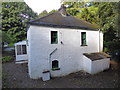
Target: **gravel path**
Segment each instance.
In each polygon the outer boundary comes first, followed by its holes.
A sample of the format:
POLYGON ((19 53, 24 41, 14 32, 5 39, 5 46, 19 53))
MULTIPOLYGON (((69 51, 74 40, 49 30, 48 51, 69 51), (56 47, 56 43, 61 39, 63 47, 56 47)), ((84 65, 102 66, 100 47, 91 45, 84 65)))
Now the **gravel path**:
POLYGON ((16 64, 13 62, 9 62, 7 63, 3 63, 3 88, 34 88, 116 88, 120 87, 118 86, 119 81, 118 83, 119 79, 118 81, 119 78, 118 71, 112 70, 110 69, 100 73, 93 75, 91 75, 87 73, 83 72, 79 72, 75 73, 62 77, 52 78, 51 80, 43 82, 41 79, 36 80, 30 79, 28 73, 27 68, 27 64, 16 64))

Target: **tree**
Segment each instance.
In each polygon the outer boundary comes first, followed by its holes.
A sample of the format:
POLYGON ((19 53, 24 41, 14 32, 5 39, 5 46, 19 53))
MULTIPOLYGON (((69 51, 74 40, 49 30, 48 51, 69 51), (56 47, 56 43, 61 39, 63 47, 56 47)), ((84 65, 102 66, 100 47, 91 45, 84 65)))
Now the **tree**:
POLYGON ((2 33, 2 43, 6 42, 9 43, 13 42, 13 40, 11 36, 9 35, 11 34, 5 33, 3 30, 2 33))
POLYGON ((119 3, 113 2, 102 2, 104 3, 100 3, 99 6, 99 10, 98 10, 100 21, 99 25, 101 26, 101 29, 104 33, 104 49, 108 51, 109 52, 118 52, 120 51, 119 46, 120 48, 120 42, 119 31, 118 33, 119 29, 119 22, 120 24, 118 16, 120 15, 119 8, 120 1, 119 3))
POLYGON ((26 22, 37 17, 37 14, 33 12, 31 8, 29 8, 29 6, 24 2, 3 2, 2 5, 2 31, 5 33, 10 34, 8 35, 12 38, 13 42, 17 42, 22 40, 26 38, 26 29, 27 25, 26 22))
POLYGON ((72 8, 68 8, 67 11, 68 14, 73 16, 77 16, 75 15, 80 11, 78 9, 72 8))
POLYGON ((94 6, 94 4, 98 4, 99 3, 85 2, 66 2, 64 3, 67 7, 68 5, 67 12, 67 13, 71 15, 86 21, 92 23, 93 24, 97 24, 99 22, 98 13, 97 14, 98 10, 98 7, 96 6, 94 6), (88 4, 90 5, 87 5, 88 4))
POLYGON ((82 11, 75 16, 79 18, 83 20, 84 20, 93 24, 98 24, 99 20, 97 13, 98 11, 98 7, 90 6, 92 7, 85 7, 80 10, 82 11))
POLYGON ((55 13, 58 11, 56 10, 52 10, 47 14, 55 13))
POLYGON ((49 13, 45 10, 43 11, 37 16, 41 17, 45 16, 49 13))
POLYGON ((64 5, 68 8, 66 9, 68 14, 74 16, 76 16, 77 13, 79 13, 80 7, 82 4, 79 2, 65 2, 64 5))

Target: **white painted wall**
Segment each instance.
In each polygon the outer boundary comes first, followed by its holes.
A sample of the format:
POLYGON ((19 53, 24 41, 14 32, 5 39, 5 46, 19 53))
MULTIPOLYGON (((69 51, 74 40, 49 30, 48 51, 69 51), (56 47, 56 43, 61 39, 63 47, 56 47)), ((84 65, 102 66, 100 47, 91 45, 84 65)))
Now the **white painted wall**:
POLYGON ((104 70, 108 69, 110 64, 110 58, 104 58, 106 59, 92 61, 91 72, 91 74, 95 74, 104 70))
POLYGON ((92 61, 88 58, 85 56, 83 56, 83 70, 89 73, 91 73, 92 65, 92 61))
POLYGON ((28 64, 29 74, 31 78, 36 79, 41 77, 44 70, 50 70, 51 76, 61 76, 66 75, 70 73, 78 71, 83 69, 83 53, 87 53, 98 52, 99 50, 99 31, 94 31, 75 29, 55 28, 49 27, 35 26, 31 25, 29 29, 27 34, 28 44, 28 49, 29 53, 28 54, 29 60, 28 64), (58 31, 58 44, 50 44, 50 32, 53 31, 58 31), (51 61, 55 59, 59 60, 59 64, 60 70, 54 71, 51 70, 51 61), (86 32, 87 40, 87 45, 89 46, 81 46, 81 32, 86 32), (51 59, 49 56, 51 52, 56 49, 57 47, 57 50, 51 55, 51 59), (63 44, 60 43, 62 40, 63 44))
POLYGON ((107 58, 99 60, 95 60, 93 61, 88 58, 85 56, 83 56, 84 59, 83 64, 84 62, 83 66, 84 64, 84 69, 83 70, 91 74, 95 74, 99 72, 103 71, 109 68, 110 62, 110 58, 107 58))
POLYGON ((27 54, 23 54, 25 55, 17 55, 16 57, 16 61, 27 60, 28 60, 27 54))
POLYGON ((99 47, 100 51, 98 52, 102 52, 103 50, 103 32, 101 30, 99 34, 100 35, 100 39, 99 44, 100 44, 99 47))

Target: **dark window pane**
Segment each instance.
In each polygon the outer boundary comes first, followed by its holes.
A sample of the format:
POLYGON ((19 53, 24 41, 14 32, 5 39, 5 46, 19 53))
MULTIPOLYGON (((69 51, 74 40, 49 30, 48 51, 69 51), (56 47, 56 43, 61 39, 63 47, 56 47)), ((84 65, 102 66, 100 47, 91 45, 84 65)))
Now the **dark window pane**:
POLYGON ((21 45, 17 45, 17 55, 21 55, 22 54, 21 49, 21 45))
POLYGON ((51 44, 57 44, 58 42, 58 38, 57 31, 51 31, 51 44))
POLYGON ((27 54, 26 47, 26 45, 22 45, 22 50, 23 54, 27 54))
POLYGON ((56 60, 54 61, 52 61, 52 68, 58 68, 58 61, 56 60))
POLYGON ((86 45, 86 32, 82 32, 81 35, 81 43, 82 45, 86 45))

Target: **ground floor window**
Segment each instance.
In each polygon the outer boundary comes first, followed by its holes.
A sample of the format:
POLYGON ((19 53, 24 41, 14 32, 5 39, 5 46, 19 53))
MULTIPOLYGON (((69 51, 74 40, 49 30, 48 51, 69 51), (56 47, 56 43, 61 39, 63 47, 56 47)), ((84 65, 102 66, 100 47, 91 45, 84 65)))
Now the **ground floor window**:
POLYGON ((53 61, 52 62, 52 70, 60 70, 59 65, 59 61, 55 60, 53 61))
POLYGON ((16 46, 17 48, 17 55, 27 54, 26 45, 18 45, 16 46))

